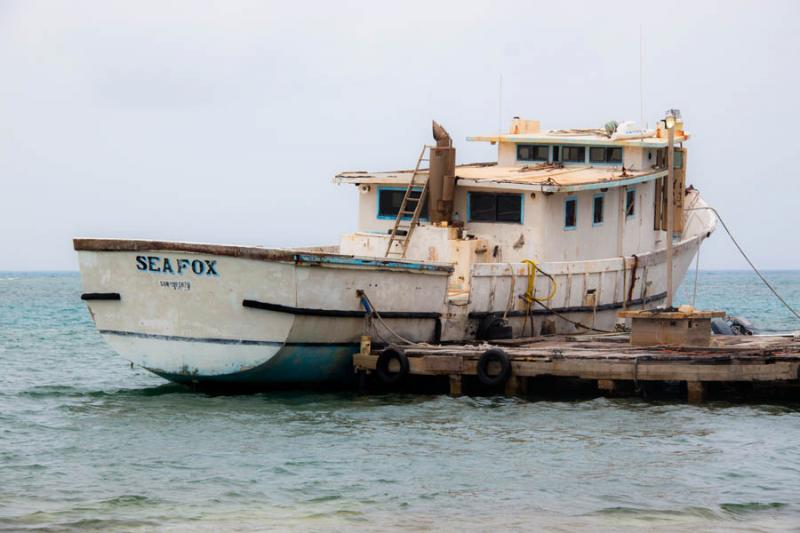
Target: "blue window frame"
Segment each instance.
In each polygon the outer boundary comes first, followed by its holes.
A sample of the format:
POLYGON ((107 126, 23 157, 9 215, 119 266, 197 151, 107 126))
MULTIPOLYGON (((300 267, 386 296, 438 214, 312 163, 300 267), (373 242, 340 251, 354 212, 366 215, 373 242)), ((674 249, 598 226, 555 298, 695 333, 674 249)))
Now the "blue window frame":
POLYGON ((574 196, 570 196, 565 199, 564 208, 564 230, 574 230, 577 226, 577 207, 578 209, 577 197, 574 196))
POLYGON ((604 221, 604 194, 600 193, 593 196, 593 226, 601 226, 604 221))
POLYGON ((626 189, 625 200, 625 211, 626 219, 631 218, 635 216, 636 208, 636 188, 626 189))
MULTIPOLYGON (((402 187, 378 187, 377 194, 377 218, 385 220, 395 220, 398 214, 406 188, 402 187)), ((428 206, 426 197, 426 202, 421 211, 420 218, 424 220, 428 220, 428 206)), ((415 188, 412 192, 412 198, 421 194, 422 188, 415 188)), ((407 206, 407 210, 413 210, 415 206, 413 202, 409 202, 407 206)), ((403 219, 410 219, 412 215, 405 215, 403 219)))
POLYGON ((498 193, 468 192, 467 199, 468 222, 509 223, 522 224, 524 208, 523 195, 514 193, 498 193))

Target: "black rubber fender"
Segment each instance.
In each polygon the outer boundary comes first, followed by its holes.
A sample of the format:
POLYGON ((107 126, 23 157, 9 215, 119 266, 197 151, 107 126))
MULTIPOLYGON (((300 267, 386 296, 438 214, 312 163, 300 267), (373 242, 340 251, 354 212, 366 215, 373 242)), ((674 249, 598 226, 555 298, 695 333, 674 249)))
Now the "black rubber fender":
POLYGON ((494 386, 504 384, 510 376, 511 372, 511 365, 510 360, 506 352, 498 348, 491 348, 483 353, 480 357, 477 364, 477 375, 481 383, 488 386, 494 386), (494 362, 500 363, 501 371, 495 375, 490 375, 488 372, 489 365, 494 362))
POLYGON ((390 345, 379 354, 376 366, 376 373, 381 381, 385 384, 389 385, 399 383, 409 374, 410 366, 408 358, 402 349, 396 346, 390 345), (399 364, 399 370, 395 372, 390 370, 390 365, 392 360, 397 360, 399 364))

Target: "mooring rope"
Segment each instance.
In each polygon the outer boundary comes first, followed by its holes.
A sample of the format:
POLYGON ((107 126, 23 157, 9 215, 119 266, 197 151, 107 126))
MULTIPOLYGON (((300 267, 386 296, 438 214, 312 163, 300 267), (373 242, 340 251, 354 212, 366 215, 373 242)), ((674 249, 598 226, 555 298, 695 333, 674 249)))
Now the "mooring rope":
POLYGON ((709 210, 713 212, 723 227, 733 243, 752 269, 775 296, 799 321, 800 319, 800 314, 788 303, 785 300, 761 273, 756 267, 736 240, 728 227, 716 209, 709 206, 698 207, 688 208, 689 211, 700 210, 709 210))
POLYGON ((701 243, 698 246, 696 259, 694 283, 692 299, 692 307, 695 307, 696 303, 696 299, 698 283, 699 268, 701 243))
POLYGON ((362 298, 362 304, 365 307, 368 327, 373 329, 376 334, 382 341, 386 342, 386 339, 383 338, 375 327, 371 319, 374 316, 389 333, 402 342, 408 345, 416 346, 423 345, 427 345, 427 343, 423 343, 411 341, 400 335, 387 324, 381 316, 370 300, 365 291, 361 290, 359 291, 359 297, 362 298))

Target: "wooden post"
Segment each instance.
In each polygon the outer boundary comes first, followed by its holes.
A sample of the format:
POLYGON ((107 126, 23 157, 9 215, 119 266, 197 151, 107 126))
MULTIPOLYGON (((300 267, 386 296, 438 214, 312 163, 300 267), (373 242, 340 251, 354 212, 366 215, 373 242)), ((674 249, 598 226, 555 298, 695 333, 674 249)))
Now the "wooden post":
POLYGON ((673 117, 672 127, 668 127, 668 138, 667 157, 668 173, 667 196, 667 209, 665 214, 667 218, 666 257, 666 277, 667 291, 666 308, 670 310, 673 306, 673 256, 674 202, 674 132, 675 126, 673 117))
POLYGON ((508 396, 525 396, 527 393, 527 378, 524 376, 511 375, 505 385, 505 394, 508 396))
POLYGON ((462 385, 463 387, 462 379, 462 375, 449 375, 450 391, 450 395, 455 396, 462 396, 462 385))
POLYGON ((703 402, 705 398, 706 392, 706 387, 704 383, 700 381, 687 381, 687 399, 689 403, 694 404, 698 404, 703 402))
POLYGON ((614 380, 604 379, 597 379, 597 387, 599 391, 605 395, 613 395, 616 391, 616 384, 614 380))
POLYGON ((360 339, 360 355, 371 355, 371 337, 364 335, 362 335, 360 339))

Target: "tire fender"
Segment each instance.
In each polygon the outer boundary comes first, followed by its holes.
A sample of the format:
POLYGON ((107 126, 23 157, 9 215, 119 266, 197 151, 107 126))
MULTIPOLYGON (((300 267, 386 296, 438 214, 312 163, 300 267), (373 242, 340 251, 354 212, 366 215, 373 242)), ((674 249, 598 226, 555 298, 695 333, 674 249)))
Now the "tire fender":
POLYGON ((394 345, 390 345, 379 353, 376 365, 376 373, 381 381, 385 384, 389 385, 399 383, 409 374, 410 368, 409 360, 402 349, 394 345), (399 370, 395 372, 390 370, 390 365, 393 359, 399 363, 399 370))
POLYGON ((491 348, 483 353, 479 358, 476 369, 479 381, 485 385, 492 386, 503 384, 507 381, 511 373, 511 365, 510 360, 506 352, 498 348, 491 348), (500 367, 500 372, 495 375, 489 375, 488 370, 491 363, 499 363, 500 367))

